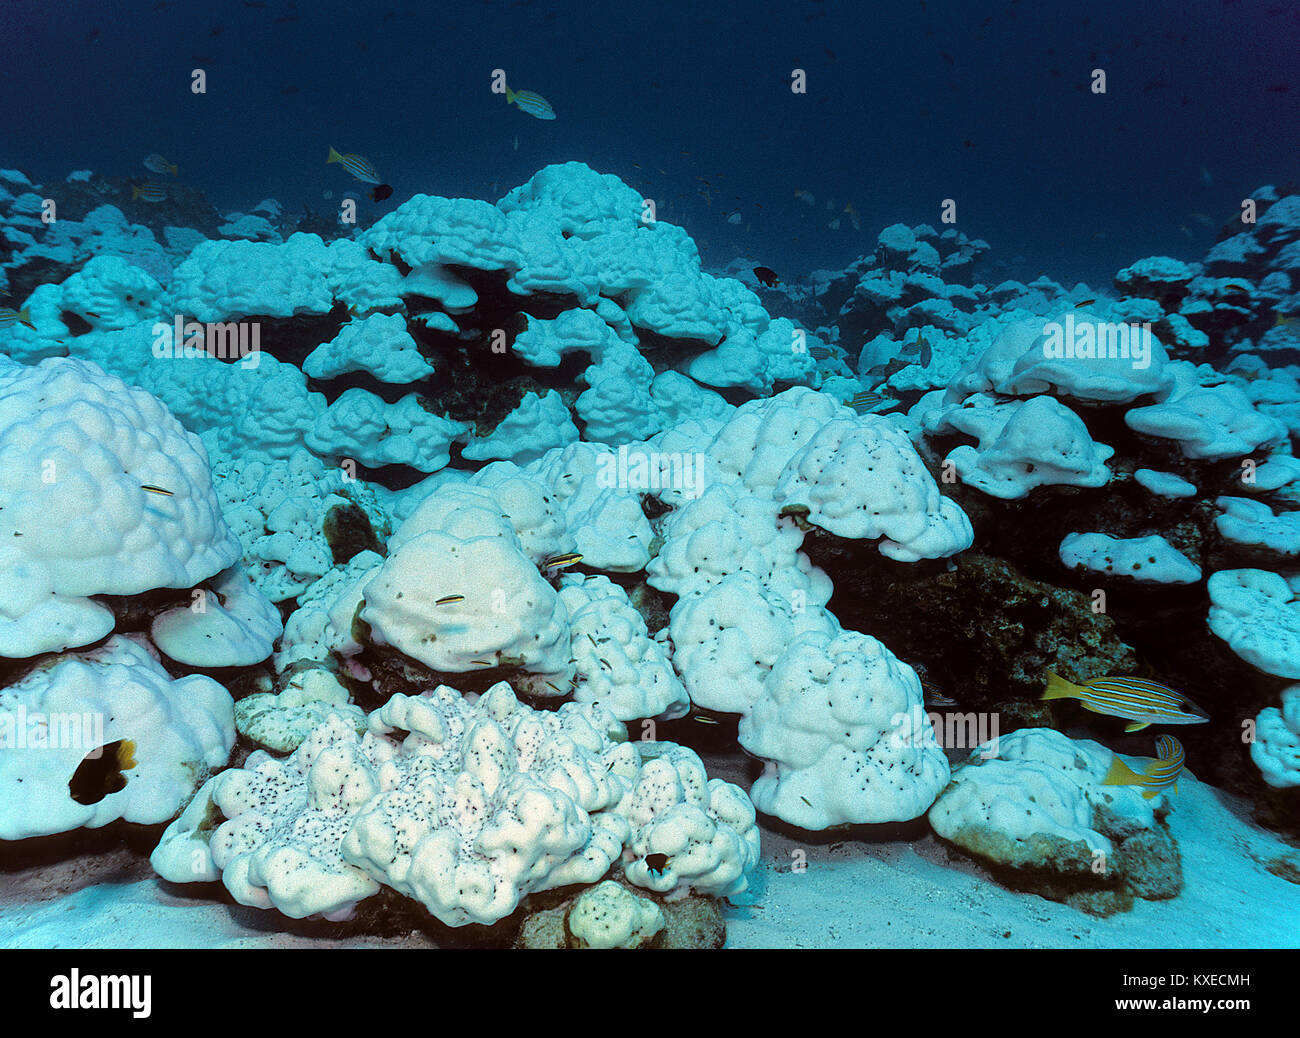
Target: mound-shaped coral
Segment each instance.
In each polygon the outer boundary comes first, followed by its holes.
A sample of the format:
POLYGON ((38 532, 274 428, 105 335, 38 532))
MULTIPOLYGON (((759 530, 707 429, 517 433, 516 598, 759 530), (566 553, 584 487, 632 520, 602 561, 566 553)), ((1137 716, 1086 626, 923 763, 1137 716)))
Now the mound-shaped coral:
POLYGON ((237 561, 240 545, 222 518, 201 442, 183 428, 157 399, 84 361, 54 358, 30 367, 18 366, 0 370, 0 547, 0 655, 22 657, 94 642, 114 629, 113 615, 91 595, 133 596, 155 588, 189 588, 237 561))

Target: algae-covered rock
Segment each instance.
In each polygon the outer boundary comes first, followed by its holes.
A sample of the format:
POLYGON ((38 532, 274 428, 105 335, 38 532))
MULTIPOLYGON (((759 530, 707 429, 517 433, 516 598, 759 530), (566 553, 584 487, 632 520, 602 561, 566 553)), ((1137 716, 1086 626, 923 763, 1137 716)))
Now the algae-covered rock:
POLYGON ((943 571, 895 569, 836 573, 836 593, 829 606, 845 627, 864 631, 884 641, 901 659, 921 661, 937 683, 967 707, 1001 709, 1004 728, 1027 723, 1046 723, 1052 714, 1038 703, 1048 669, 1080 683, 1102 674, 1133 673, 1138 663, 1131 648, 1121 640, 1111 617, 1095 610, 1090 596, 1029 578, 1002 560, 979 554, 965 554, 943 571))
POLYGON ((568 936, 564 926, 567 913, 567 905, 537 910, 527 915, 522 924, 516 940, 516 947, 529 950, 558 950, 568 948, 568 936))
POLYGON ((722 912, 721 902, 715 898, 699 896, 691 896, 674 902, 661 903, 665 918, 665 926, 659 937, 659 947, 667 949, 721 949, 726 940, 726 927, 722 912))
POLYGON ((322 531, 330 548, 334 563, 338 565, 345 565, 354 557, 364 551, 373 551, 382 555, 384 548, 366 512, 355 503, 346 502, 335 505, 328 510, 323 521, 322 531))

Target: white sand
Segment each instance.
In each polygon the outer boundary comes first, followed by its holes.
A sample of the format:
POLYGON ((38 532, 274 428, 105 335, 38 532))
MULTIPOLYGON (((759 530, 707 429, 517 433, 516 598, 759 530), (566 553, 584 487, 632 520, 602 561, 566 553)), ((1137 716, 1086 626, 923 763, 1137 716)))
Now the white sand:
POLYGON ((1284 856, 1300 867, 1300 852, 1246 820, 1245 805, 1188 776, 1182 778, 1168 822, 1182 853, 1185 888, 1179 897, 1166 901, 1137 901, 1132 911, 1101 919, 1040 897, 1013 892, 993 882, 970 859, 956 858, 932 835, 910 844, 870 845, 850 842, 837 847, 806 847, 807 869, 801 875, 790 871, 791 852, 800 845, 786 837, 764 832, 764 868, 755 885, 756 904, 728 914, 729 946, 745 948, 970 947, 1058 948, 1065 947, 1140 948, 1300 947, 1300 887, 1269 873, 1262 863, 1284 856))

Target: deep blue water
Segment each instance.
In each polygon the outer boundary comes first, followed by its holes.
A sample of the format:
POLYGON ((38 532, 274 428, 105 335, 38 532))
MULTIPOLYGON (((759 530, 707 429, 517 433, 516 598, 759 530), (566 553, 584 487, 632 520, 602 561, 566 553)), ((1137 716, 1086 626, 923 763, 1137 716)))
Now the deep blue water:
MULTIPOLYGON (((685 225, 713 266, 743 253, 793 276, 817 266, 840 266, 870 248, 879 229, 892 222, 937 223, 941 198, 958 201, 958 228, 993 244, 987 264, 1024 257, 1010 272, 1106 285, 1115 269, 1149 253, 1199 258, 1251 188, 1296 178, 1300 96, 1300 4, 1275 0, 1033 2, 876 2, 573 4, 496 0, 462 3, 300 1, 2 0, 0 21, 0 162, 47 181, 84 167, 105 175, 140 175, 143 155, 161 151, 221 209, 249 208, 264 197, 326 210, 353 181, 324 160, 329 145, 368 156, 396 191, 383 205, 363 204, 363 225, 416 192, 495 198, 549 162, 578 159, 622 177, 657 202, 659 217, 685 225), (488 91, 493 68, 505 68, 511 85, 544 94, 559 115, 552 123, 535 120, 488 91), (191 94, 189 73, 198 66, 208 73, 207 95, 191 94), (789 89, 793 68, 806 69, 808 92, 798 97, 789 89), (1109 76, 1104 97, 1087 89, 1093 67, 1109 76), (860 212, 858 231, 843 211, 846 202, 860 212), (816 196, 815 208, 794 197, 797 189, 816 196)), ((1010 269, 984 267, 986 280, 1010 269)))

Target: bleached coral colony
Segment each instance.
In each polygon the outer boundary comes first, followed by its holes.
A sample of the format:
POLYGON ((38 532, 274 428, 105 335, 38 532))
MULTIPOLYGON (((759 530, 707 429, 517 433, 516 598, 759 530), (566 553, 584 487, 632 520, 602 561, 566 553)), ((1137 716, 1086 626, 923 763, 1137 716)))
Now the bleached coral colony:
POLYGON ((872 255, 801 294, 707 271, 683 229, 645 217, 642 196, 615 177, 573 162, 545 168, 496 202, 418 195, 350 237, 279 232, 277 207, 226 221, 222 238, 129 225, 111 204, 43 228, 38 186, 0 170, 4 268, 11 283, 35 286, 0 358, 0 700, 5 715, 110 717, 95 745, 133 745, 119 782, 87 794, 75 784, 85 750, 17 740, 0 749, 0 839, 11 842, 123 822, 157 827, 152 864, 172 884, 221 883, 239 904, 339 922, 374 904, 418 906, 445 927, 485 926, 573 947, 665 943, 675 909, 740 895, 760 863, 759 823, 810 831, 921 820, 1005 879, 1099 912, 1178 892, 1177 850, 1163 823, 1171 799, 1104 782, 1114 754, 1099 742, 1062 735, 1064 708, 1037 702, 1047 670, 1076 682, 1146 666, 1211 711, 1218 734, 1186 740, 1202 774, 1252 792, 1274 821, 1295 808, 1300 766, 1300 464, 1290 454, 1300 426, 1295 338, 1269 319, 1300 312, 1300 196, 1257 191, 1262 217, 1193 266, 1157 257, 1119 272, 1117 300, 1086 299, 1047 280, 986 286, 973 280, 985 243, 927 227, 888 227, 872 255), (955 754, 921 677, 963 710, 996 713, 1015 734, 955 754), (1091 322, 1155 329, 1121 355, 1056 352, 1049 328, 1091 322), (749 787, 710 777, 692 742, 749 787), (1172 641, 1152 618, 1173 608, 1185 621, 1172 641), (535 921, 562 908, 557 938, 535 921), (1242 744, 1236 725, 1255 718, 1255 737, 1242 744), (746 777, 735 748, 757 760, 746 777))

